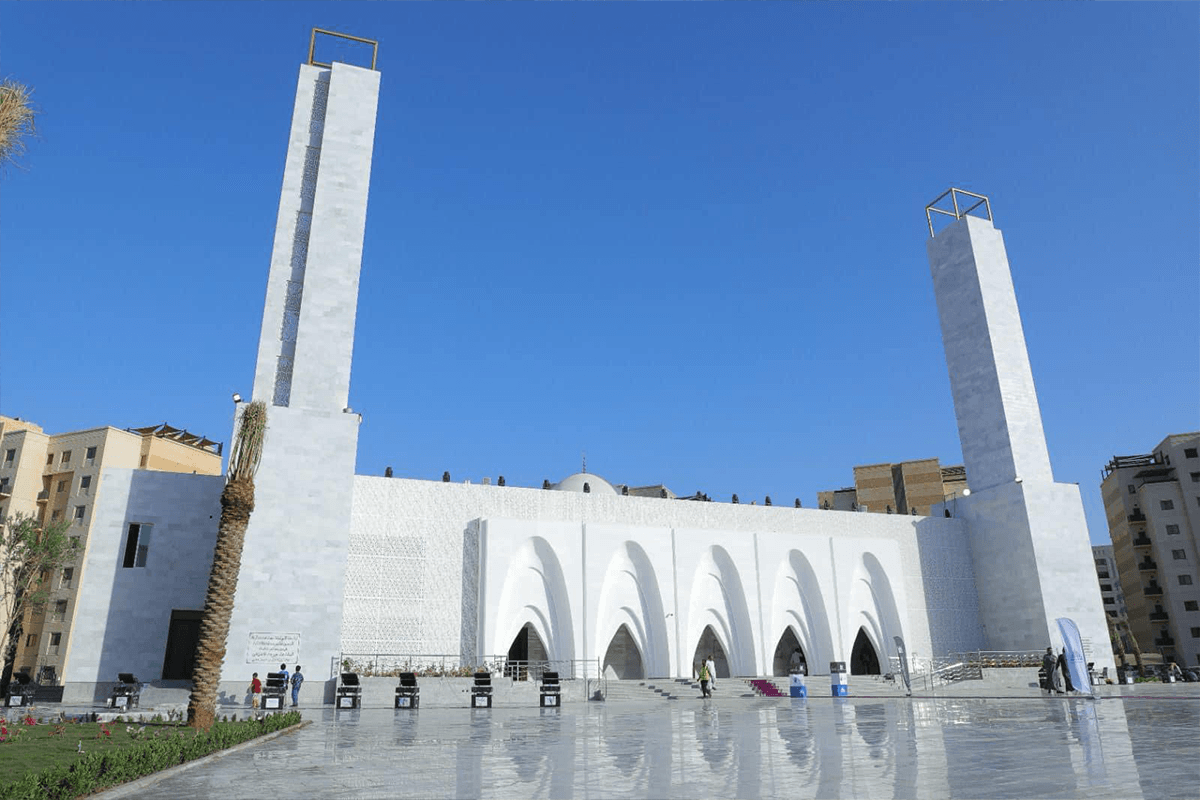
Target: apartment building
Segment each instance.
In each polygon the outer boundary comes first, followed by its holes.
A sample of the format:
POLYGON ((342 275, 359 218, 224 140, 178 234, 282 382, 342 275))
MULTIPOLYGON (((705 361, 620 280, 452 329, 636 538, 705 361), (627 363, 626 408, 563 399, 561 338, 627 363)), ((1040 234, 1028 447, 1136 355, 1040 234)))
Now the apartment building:
POLYGON ((1200 664, 1200 575, 1197 567, 1200 551, 1197 546, 1197 534, 1200 530, 1200 432, 1168 435, 1150 454, 1114 457, 1103 470, 1101 486, 1117 572, 1126 601, 1129 628, 1144 652, 1160 652, 1165 659, 1193 665, 1200 664))
MULTIPOLYGON (((19 514, 36 518, 41 523, 69 521, 68 533, 77 550, 75 561, 50 577, 52 594, 45 608, 27 613, 17 651, 16 670, 30 673, 42 684, 55 684, 63 674, 83 565, 86 561, 93 510, 102 491, 105 468, 127 468, 218 475, 222 473, 222 443, 165 424, 123 430, 108 426, 53 435, 46 434, 40 426, 18 418, 0 416, 0 520, 19 514)), ((141 540, 143 548, 150 531, 143 531, 141 540)))
POLYGON ((1127 608, 1124 593, 1119 579, 1114 550, 1111 545, 1097 545, 1092 547, 1097 576, 1105 611, 1107 616, 1114 619, 1124 619, 1127 615, 1127 608))
POLYGON ((818 507, 824 509, 866 511, 876 513, 891 513, 929 515, 931 506, 969 494, 964 466, 942 467, 937 458, 901 462, 854 466, 854 486, 818 493, 818 507))

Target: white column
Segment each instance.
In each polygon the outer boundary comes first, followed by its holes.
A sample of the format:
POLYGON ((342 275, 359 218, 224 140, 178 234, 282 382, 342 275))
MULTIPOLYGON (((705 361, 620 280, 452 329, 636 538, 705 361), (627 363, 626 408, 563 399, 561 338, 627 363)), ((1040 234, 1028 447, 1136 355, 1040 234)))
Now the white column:
POLYGON ((1054 619, 1064 616, 1073 618, 1091 645, 1091 657, 1099 667, 1113 665, 1106 622, 1093 564, 1089 535, 1077 485, 1054 482, 1012 279, 1001 233, 988 220, 967 216, 948 225, 927 244, 970 496, 956 500, 957 515, 966 519, 983 625, 990 648, 1004 650, 1029 650, 1061 645, 1054 619))
POLYGON ((247 647, 252 633, 298 634, 301 648, 294 656, 308 676, 303 698, 315 701, 339 651, 343 598, 349 539, 359 416, 347 412, 358 288, 380 73, 338 63, 328 70, 304 64, 300 71, 263 318, 253 396, 268 403, 268 421, 262 461, 256 480, 256 503, 247 532, 222 676, 223 691, 243 688, 251 672, 275 671, 281 660, 248 662, 247 647))

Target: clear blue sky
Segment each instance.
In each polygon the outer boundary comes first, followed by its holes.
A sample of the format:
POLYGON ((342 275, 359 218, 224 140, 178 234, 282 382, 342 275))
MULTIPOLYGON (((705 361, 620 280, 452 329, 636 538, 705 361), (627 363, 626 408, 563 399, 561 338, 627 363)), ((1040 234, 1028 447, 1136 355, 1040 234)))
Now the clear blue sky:
POLYGON ((1200 4, 720 4, 96 3, 4 3, 0 8, 0 73, 33 85, 44 116, 24 169, 0 178, 0 409, 55 431, 168 422, 228 442, 234 390, 249 395, 296 79, 314 25, 379 39, 382 78, 350 404, 362 412, 359 473, 477 480, 503 474, 510 484, 535 486, 587 467, 612 481, 786 503, 852 482, 852 465, 936 456, 949 465, 961 457, 926 255, 924 205, 950 185, 988 194, 1006 240, 1057 480, 1081 483, 1094 543, 1108 540, 1097 484, 1110 456, 1149 451, 1165 434, 1200 428, 1200 121, 1200 4))

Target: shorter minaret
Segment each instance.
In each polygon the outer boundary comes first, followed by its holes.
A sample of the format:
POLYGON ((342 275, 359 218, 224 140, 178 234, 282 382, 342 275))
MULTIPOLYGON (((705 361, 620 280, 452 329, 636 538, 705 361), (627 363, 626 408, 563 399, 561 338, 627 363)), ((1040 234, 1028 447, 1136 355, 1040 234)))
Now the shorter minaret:
POLYGON ((1040 650, 1059 641, 1055 618, 1073 618, 1090 650, 1088 657, 1100 667, 1113 665, 1102 601, 1096 581, 1087 526, 1078 486, 1054 481, 1022 325, 1002 235, 993 226, 988 198, 952 188, 927 208, 931 237, 927 246, 970 496, 956 501, 957 515, 967 520, 981 615, 990 648, 1000 650, 1040 650), (947 214, 955 219, 934 235, 933 214, 947 214), (938 208, 947 197, 953 211, 938 208))
POLYGON ((348 406, 351 361, 380 76, 375 70, 338 63, 323 65, 315 62, 300 67, 259 344, 253 398, 269 404, 262 462, 256 478, 255 506, 247 531, 221 681, 244 686, 247 674, 273 672, 286 661, 289 670, 302 663, 313 687, 329 677, 330 664, 339 654, 359 418, 348 406))

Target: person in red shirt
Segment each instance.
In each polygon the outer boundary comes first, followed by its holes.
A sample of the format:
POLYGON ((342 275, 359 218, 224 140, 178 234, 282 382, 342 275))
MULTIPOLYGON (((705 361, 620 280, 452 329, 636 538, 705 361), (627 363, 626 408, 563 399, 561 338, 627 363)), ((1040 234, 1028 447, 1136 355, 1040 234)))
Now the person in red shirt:
POLYGON ((252 696, 252 709, 259 709, 262 690, 262 684, 256 671, 253 675, 250 687, 252 696))

